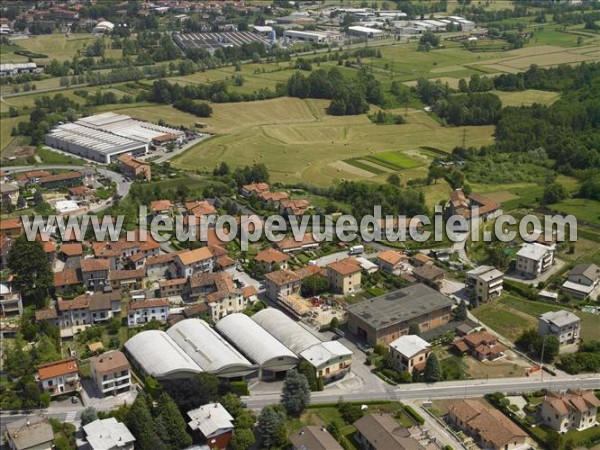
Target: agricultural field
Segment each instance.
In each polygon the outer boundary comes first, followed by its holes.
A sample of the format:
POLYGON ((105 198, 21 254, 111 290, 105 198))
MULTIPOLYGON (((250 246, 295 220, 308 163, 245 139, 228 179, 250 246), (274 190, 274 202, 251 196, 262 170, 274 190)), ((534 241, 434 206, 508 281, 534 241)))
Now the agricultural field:
MULTIPOLYGON (((224 159, 234 167, 259 162, 266 164, 274 181, 296 182, 304 181, 322 185, 326 185, 337 179, 368 179, 382 182, 392 172, 397 171, 403 182, 426 176, 428 163, 432 157, 420 151, 420 146, 429 146, 448 151, 461 142, 463 127, 443 127, 422 111, 410 110, 405 125, 375 125, 365 115, 338 117, 325 115, 325 109, 329 102, 322 100, 303 100, 292 98, 279 98, 271 100, 233 104, 213 104, 213 117, 203 120, 209 125, 208 131, 216 133, 216 137, 198 145, 173 160, 173 166, 180 168, 209 170, 224 159), (364 158, 365 162, 359 165, 347 162, 355 158, 364 158)), ((492 143, 493 126, 478 127, 466 127, 470 142, 476 146, 492 143)))
POLYGON ((595 200, 579 198, 570 198, 549 206, 554 210, 562 214, 572 214, 580 220, 596 225, 600 225, 600 202, 595 200))
POLYGON ((512 106, 528 106, 536 103, 544 105, 550 105, 556 101, 560 96, 560 94, 556 92, 535 90, 533 89, 523 90, 525 91, 513 92, 499 91, 493 90, 492 92, 500 98, 503 107, 512 106))
POLYGON ((27 62, 27 57, 15 54, 13 50, 24 50, 36 53, 47 55, 47 58, 35 58, 33 62, 42 63, 47 63, 54 59, 61 61, 72 59, 78 50, 83 49, 97 38, 87 33, 85 34, 68 34, 32 35, 25 39, 20 39, 12 42, 16 45, 9 47, 13 51, 2 54, 2 62, 27 62))
POLYGON ((12 118, 6 118, 8 117, 0 119, 0 153, 7 147, 14 138, 11 134, 12 128, 16 126, 23 119, 18 117, 12 118))

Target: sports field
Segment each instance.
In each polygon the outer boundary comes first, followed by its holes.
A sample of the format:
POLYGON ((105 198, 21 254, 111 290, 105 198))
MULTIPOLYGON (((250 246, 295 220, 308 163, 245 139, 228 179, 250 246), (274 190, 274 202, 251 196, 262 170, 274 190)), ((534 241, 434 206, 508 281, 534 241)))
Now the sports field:
MULTIPOLYGON (((461 144, 463 127, 443 127, 422 111, 409 110, 406 124, 382 126, 371 123, 366 115, 337 117, 325 115, 327 100, 303 100, 292 98, 280 98, 271 100, 231 104, 213 104, 213 117, 204 120, 209 126, 208 130, 219 135, 194 147, 172 161, 177 168, 209 170, 225 159, 233 167, 260 162, 266 163, 274 181, 298 182, 303 181, 326 185, 337 179, 370 179, 374 181, 384 181, 391 172, 398 172, 403 182, 426 176, 428 156, 419 150, 421 146, 428 146, 450 151, 455 146, 461 144), (358 158, 363 164, 347 164, 353 158, 358 158)), ((492 143, 493 126, 478 127, 465 127, 470 145, 478 146, 492 143)))

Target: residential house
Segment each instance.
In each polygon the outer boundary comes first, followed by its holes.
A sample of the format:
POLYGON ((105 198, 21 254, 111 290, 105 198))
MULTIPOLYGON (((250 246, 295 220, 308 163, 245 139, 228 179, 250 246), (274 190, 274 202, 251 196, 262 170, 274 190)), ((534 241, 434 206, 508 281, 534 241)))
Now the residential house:
POLYGON ((119 166, 119 170, 127 177, 133 180, 137 180, 141 179, 147 181, 151 181, 151 169, 150 164, 143 161, 135 158, 131 155, 127 154, 123 154, 118 157, 119 166))
POLYGON ((192 215, 199 219, 201 224, 202 220, 210 222, 215 219, 217 212, 216 208, 207 201, 203 200, 204 201, 194 201, 185 203, 185 207, 188 215, 192 215))
POLYGON ((426 450, 415 438, 411 436, 411 432, 405 427, 400 425, 391 415, 381 413, 379 414, 367 414, 358 420, 353 424, 356 429, 355 440, 360 444, 363 449, 370 450, 388 450, 392 449, 399 450, 426 450))
POLYGON ((207 312, 215 322, 229 314, 242 312, 253 300, 255 292, 247 291, 236 287, 232 277, 228 272, 219 272, 215 273, 208 273, 195 275, 189 279, 189 292, 191 298, 207 304, 207 312))
POLYGON ((82 284, 82 282, 79 277, 79 271, 76 269, 65 268, 62 271, 54 273, 54 290, 56 295, 61 295, 71 291, 82 284))
POLYGON ((132 302, 129 303, 129 307, 127 319, 128 326, 142 325, 151 321, 152 320, 156 320, 162 322, 166 322, 170 313, 170 305, 168 300, 163 298, 158 298, 132 302))
POLYGON ((77 361, 73 358, 70 358, 52 362, 38 366, 38 374, 37 378, 40 384, 41 391, 48 392, 52 396, 60 395, 72 392, 76 392, 80 387, 80 381, 78 371, 78 366, 77 361))
POLYGON ((53 428, 48 418, 42 415, 35 415, 33 416, 28 416, 11 421, 6 421, 4 425, 4 437, 8 448, 12 450, 50 450, 55 448, 54 443, 54 435, 53 428))
POLYGON ((152 280, 160 279, 165 278, 168 271, 173 265, 174 258, 177 253, 166 253, 147 257, 145 263, 146 277, 152 280))
POLYGON ((279 203, 279 209, 280 213, 289 216, 299 216, 303 215, 308 212, 311 207, 310 201, 303 199, 282 199, 279 203))
POLYGON ((21 316, 23 312, 23 307, 21 295, 19 291, 14 291, 10 283, 0 283, 0 317, 21 316))
POLYGON ((358 291, 361 287, 362 269, 359 262, 354 258, 346 258, 327 265, 327 275, 330 289, 335 292, 344 295, 358 291))
POLYGON ((97 259, 105 259, 109 260, 111 269, 116 269, 128 264, 137 254, 142 254, 147 258, 159 254, 160 250, 160 245, 149 234, 143 238, 138 230, 131 240, 124 239, 114 242, 110 241, 104 242, 96 242, 92 244, 94 255, 97 259))
POLYGON ((455 189, 452 193, 449 201, 446 205, 445 214, 447 218, 454 216, 460 216, 470 221, 476 210, 479 218, 485 221, 499 216, 502 212, 501 205, 491 199, 478 194, 473 193, 468 196, 460 189, 455 189))
POLYGON ((9 183, 0 183, 0 196, 1 204, 4 208, 10 205, 15 206, 17 203, 19 195, 19 187, 13 184, 9 183))
POLYGON ((120 291, 105 293, 98 293, 91 295, 86 293, 71 300, 63 300, 59 298, 57 302, 60 328, 64 329, 75 326, 90 325, 107 322, 111 318, 120 315, 121 309, 121 295, 120 291))
POLYGON ((159 280, 159 293, 160 297, 164 298, 176 296, 184 296, 188 282, 188 278, 175 278, 177 279, 165 280, 159 280))
POLYGON ((382 270, 393 273, 398 271, 402 269, 403 265, 408 259, 407 255, 403 253, 392 250, 386 250, 381 252, 380 252, 377 258, 377 264, 382 270))
POLYGON ((75 186, 77 187, 72 187, 68 189, 69 198, 74 201, 88 201, 94 198, 94 190, 89 188, 85 186, 75 186))
POLYGON ((102 291, 109 287, 110 283, 108 278, 110 267, 110 261, 106 259, 91 259, 85 258, 80 260, 80 266, 83 282, 88 290, 102 291))
POLYGON ((197 273, 201 273, 212 272, 215 260, 215 257, 208 247, 203 247, 192 250, 181 252, 175 255, 173 260, 175 275, 182 277, 189 277, 197 273))
POLYGON ((59 258, 66 262, 70 258, 80 258, 83 254, 83 247, 81 243, 76 242, 74 243, 62 243, 59 249, 59 258))
POLYGON ((519 448, 525 448, 529 441, 527 433, 520 428, 511 420, 501 412, 491 406, 487 406, 478 400, 472 399, 457 400, 449 404, 446 419, 452 425, 462 430, 473 437, 480 444, 482 448, 493 450, 511 450, 519 448))
POLYGON ((325 426, 305 426, 288 436, 288 439, 292 445, 291 450, 343 450, 343 448, 331 434, 327 430, 325 426))
POLYGON ((270 272, 274 270, 276 265, 278 269, 287 269, 288 265, 289 255, 278 250, 273 248, 268 248, 257 253, 254 259, 261 267, 265 272, 270 272))
POLYGON ((23 234, 23 229, 21 219, 17 217, 18 218, 14 218, 4 219, 0 220, 0 233, 6 237, 16 238, 23 234))
POLYGON ((83 295, 72 300, 64 301, 59 297, 57 304, 59 324, 60 328, 64 329, 86 325, 90 324, 89 300, 89 296, 83 295))
POLYGON ((83 175, 81 172, 75 171, 66 172, 39 178, 38 183, 40 186, 46 189, 54 189, 65 188, 82 185, 83 175))
POLYGON ((59 326, 59 322, 58 315, 57 311, 55 307, 49 307, 42 309, 35 311, 35 318, 36 322, 46 321, 54 326, 59 326))
POLYGON ((407 371, 412 374, 415 370, 419 372, 425 369, 426 362, 431 352, 431 346, 427 341, 416 335, 404 335, 389 344, 389 352, 395 369, 399 371, 407 371))
POLYGON ((361 340, 366 342, 373 346, 380 344, 386 345, 409 332, 410 325, 414 323, 418 324, 421 332, 426 332, 444 325, 450 322, 452 309, 454 301, 425 284, 419 283, 369 299, 348 306, 348 329, 361 340))
POLYGON ((270 190, 270 186, 266 183, 253 183, 246 185, 242 186, 241 191, 240 191, 242 196, 247 197, 253 194, 257 195, 263 192, 266 192, 270 190))
POLYGON ((118 422, 113 416, 105 419, 98 419, 83 426, 87 442, 90 450, 134 450, 134 445, 136 440, 124 423, 118 422))
POLYGON ((115 350, 98 355, 90 358, 90 362, 91 378, 94 383, 97 390, 102 396, 115 395, 129 391, 131 387, 130 365, 124 354, 121 351, 115 350))
POLYGON ((583 300, 591 296, 594 297, 594 290, 599 286, 600 280, 600 268, 594 264, 577 264, 568 274, 568 278, 562 286, 562 292, 568 294, 577 299, 583 300))
POLYGON ((417 252, 411 259, 415 267, 416 266, 417 267, 434 264, 434 259, 423 253, 417 252))
POLYGON ((109 270, 108 277, 112 289, 122 289, 133 290, 142 288, 142 284, 145 274, 145 270, 143 269, 125 270, 109 270))
POLYGON ((499 343, 496 336, 486 331, 477 332, 469 334, 453 342, 453 347, 461 353, 468 353, 472 356, 481 361, 486 360, 494 360, 502 356, 506 350, 505 346, 499 343))
POLYGON ((154 216, 170 216, 172 212, 174 207, 173 203, 169 200, 163 199, 165 200, 160 200, 152 201, 150 207, 151 214, 154 216))
POLYGON ((554 263, 554 258, 555 248, 537 243, 531 243, 527 244, 524 244, 521 249, 517 252, 517 258, 516 269, 517 273, 526 278, 535 279, 548 270, 554 263))
POLYGON ((283 191, 277 192, 266 191, 258 194, 257 195, 258 198, 265 206, 278 208, 281 201, 284 200, 289 199, 289 194, 283 191))
POLYGON ((309 250, 314 249, 319 247, 319 243, 313 237, 312 233, 307 233, 301 238, 303 239, 298 240, 293 236, 286 237, 279 241, 275 243, 276 247, 280 250, 285 253, 289 253, 299 251, 309 250))
POLYGON ((426 264, 413 269, 412 274, 418 281, 426 283, 430 285, 436 284, 442 281, 446 277, 446 272, 442 269, 432 264, 426 264))
POLYGON ((267 297, 273 301, 279 301, 281 297, 300 293, 301 281, 299 276, 293 272, 287 269, 283 269, 265 274, 265 288, 267 297))
POLYGON ((581 321, 580 317, 571 312, 563 310, 557 311, 550 311, 543 314, 538 318, 538 334, 543 337, 549 335, 553 335, 557 337, 561 347, 567 345, 575 344, 579 343, 580 337, 581 321))
POLYGON ((476 298, 479 303, 486 302, 490 299, 498 298, 501 295, 503 287, 503 281, 504 273, 493 267, 484 265, 471 270, 466 273, 467 279, 466 286, 471 298, 476 298))
POLYGON ((200 406, 199 408, 186 412, 191 421, 187 423, 193 432, 199 433, 204 442, 212 449, 217 449, 222 450, 226 449, 234 433, 234 419, 224 407, 219 403, 210 403, 200 406))
POLYGON ((565 393, 553 392, 548 392, 544 397, 539 410, 539 416, 544 424, 561 433, 564 433, 570 430, 579 430, 579 431, 593 427, 597 425, 597 413, 600 406, 600 400, 595 396, 593 391, 589 391, 568 389, 565 393))

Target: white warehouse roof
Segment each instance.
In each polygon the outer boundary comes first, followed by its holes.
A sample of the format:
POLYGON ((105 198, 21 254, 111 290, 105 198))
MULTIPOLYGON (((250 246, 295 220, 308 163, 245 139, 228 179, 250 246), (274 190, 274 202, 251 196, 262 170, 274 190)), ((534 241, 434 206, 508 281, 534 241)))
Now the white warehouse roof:
POLYGON ((216 325, 217 330, 223 335, 249 358, 253 361, 259 364, 261 368, 273 371, 285 371, 290 369, 297 365, 298 359, 296 355, 249 317, 240 313, 234 313, 227 316, 220 320, 216 325))
POLYGON ((222 376, 238 377, 247 375, 255 371, 255 367, 207 324, 202 320, 193 318, 180 321, 167 330, 167 334, 176 342, 192 360, 205 371, 222 376))
POLYGON ((327 365, 329 361, 339 358, 352 358, 352 351, 338 341, 329 341, 325 342, 322 342, 309 348, 301 353, 301 357, 317 368, 327 365))
POLYGON ((299 354, 309 348, 322 342, 318 338, 280 310, 273 308, 266 308, 253 315, 252 319, 259 325, 273 336, 280 342, 295 353, 299 354))
POLYGON ((132 357, 139 368, 147 375, 151 375, 157 379, 172 378, 170 379, 183 378, 196 373, 202 372, 202 370, 165 332, 157 330, 150 330, 141 332, 129 339, 125 344, 125 348, 128 354, 132 357))

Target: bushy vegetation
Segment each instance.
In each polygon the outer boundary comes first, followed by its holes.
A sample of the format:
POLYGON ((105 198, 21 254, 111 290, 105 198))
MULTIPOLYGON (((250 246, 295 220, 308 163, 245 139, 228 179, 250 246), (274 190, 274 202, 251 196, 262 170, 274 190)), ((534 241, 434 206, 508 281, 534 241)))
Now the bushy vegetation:
POLYGON ((570 374, 585 373, 595 373, 600 372, 600 341, 589 341, 581 344, 578 352, 574 353, 561 355, 560 360, 559 367, 570 374))

